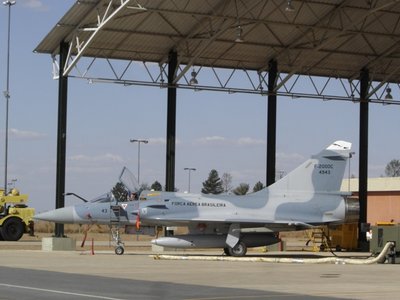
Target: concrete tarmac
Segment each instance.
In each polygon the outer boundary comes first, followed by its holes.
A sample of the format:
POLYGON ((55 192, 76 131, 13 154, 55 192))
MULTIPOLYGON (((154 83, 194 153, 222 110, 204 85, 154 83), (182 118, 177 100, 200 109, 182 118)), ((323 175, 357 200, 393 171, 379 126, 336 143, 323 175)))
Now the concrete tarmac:
MULTIPOLYGON (((117 256, 111 251, 97 251, 92 256, 89 251, 55 252, 43 252, 39 250, 0 250, 0 254, 2 267, 0 267, 0 299, 120 299, 208 299, 366 299, 397 298, 400 293, 400 286, 398 280, 400 273, 400 266, 387 264, 367 265, 340 265, 330 264, 322 265, 261 263, 257 262, 199 261, 182 260, 174 261, 153 260, 149 251, 127 251, 123 256, 117 256)), ((219 252, 210 252, 192 253, 198 255, 219 255, 219 252)))

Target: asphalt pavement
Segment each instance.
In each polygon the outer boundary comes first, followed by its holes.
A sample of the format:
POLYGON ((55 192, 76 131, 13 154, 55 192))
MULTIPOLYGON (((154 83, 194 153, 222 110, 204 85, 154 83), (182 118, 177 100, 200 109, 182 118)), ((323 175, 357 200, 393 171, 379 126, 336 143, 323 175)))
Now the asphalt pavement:
MULTIPOLYGON (((400 273, 400 265, 382 264, 367 265, 325 264, 320 265, 295 263, 278 263, 228 261, 154 260, 149 251, 135 251, 127 250, 123 256, 117 256, 111 251, 96 251, 94 256, 88 251, 79 251, 65 252, 61 251, 45 252, 38 250, 0 250, 0 255, 2 263, 0 270, 0 299, 146 299, 220 299, 371 299, 396 298, 400 293, 400 286, 398 280, 400 273)), ((271 253, 266 255, 292 255, 311 257, 315 254, 303 253, 271 253)), ((192 254, 207 256, 221 254, 218 252, 203 252, 192 254)))

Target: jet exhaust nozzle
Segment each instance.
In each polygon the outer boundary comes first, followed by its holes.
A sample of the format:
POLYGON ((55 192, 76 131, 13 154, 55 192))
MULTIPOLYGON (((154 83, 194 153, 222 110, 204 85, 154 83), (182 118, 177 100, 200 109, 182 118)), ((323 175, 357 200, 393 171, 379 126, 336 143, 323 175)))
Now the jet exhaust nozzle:
POLYGON ((354 223, 358 222, 359 218, 360 209, 359 200, 358 198, 351 197, 347 197, 345 200, 345 223, 354 223))

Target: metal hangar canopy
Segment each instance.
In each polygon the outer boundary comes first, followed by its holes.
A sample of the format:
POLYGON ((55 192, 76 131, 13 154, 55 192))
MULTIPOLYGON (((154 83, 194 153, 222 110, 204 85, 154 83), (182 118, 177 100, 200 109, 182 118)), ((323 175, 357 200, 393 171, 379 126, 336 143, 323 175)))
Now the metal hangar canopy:
MULTIPOLYGON (((173 191, 175 186, 176 88, 185 88, 250 93, 268 95, 267 126, 268 134, 267 144, 266 182, 269 186, 275 181, 277 96, 283 95, 295 97, 320 98, 327 100, 339 100, 360 101, 359 196, 360 210, 359 225, 359 248, 367 250, 368 244, 364 225, 367 221, 368 117, 369 102, 388 104, 400 104, 390 94, 392 86, 399 87, 400 69, 400 0, 202 0, 78 0, 41 42, 34 51, 52 55, 55 76, 59 78, 59 94, 56 199, 56 208, 64 207, 67 100, 67 78, 72 77, 131 85, 145 85, 167 87, 166 190, 173 191), (146 69, 136 67, 138 62, 142 63, 146 69)), ((63 236, 63 224, 56 224, 56 236, 63 236)))
POLYGON ((163 85, 170 51, 176 51, 179 65, 173 83, 180 87, 193 88, 193 78, 207 71, 216 77, 198 88, 257 93, 264 93, 269 62, 274 59, 278 65, 279 74, 275 90, 279 94, 350 100, 359 99, 359 78, 361 69, 369 69, 370 78, 369 99, 373 102, 383 101, 382 95, 389 85, 398 86, 400 75, 400 5, 398 0, 313 0, 295 1, 273 0, 204 0, 78 0, 34 50, 40 53, 47 53, 57 57, 62 40, 69 43, 68 57, 63 72, 64 76, 119 82, 126 84, 163 85), (106 60, 112 71, 112 76, 91 73, 90 69, 96 60, 106 60), (133 60, 144 63, 147 71, 146 78, 132 77, 130 70, 133 60), (299 75, 304 75, 311 80, 311 92, 296 92, 296 82, 299 75), (247 87, 239 86, 232 79, 234 72, 246 72, 249 83, 247 87), (329 92, 329 85, 333 78, 340 81, 343 91, 339 96, 329 92), (111 63, 121 60, 127 64, 118 73, 111 63), (89 60, 84 71, 78 67, 82 58, 89 60), (325 77, 325 83, 319 86, 315 82, 316 77, 325 77), (233 72, 223 78, 218 72, 233 72))

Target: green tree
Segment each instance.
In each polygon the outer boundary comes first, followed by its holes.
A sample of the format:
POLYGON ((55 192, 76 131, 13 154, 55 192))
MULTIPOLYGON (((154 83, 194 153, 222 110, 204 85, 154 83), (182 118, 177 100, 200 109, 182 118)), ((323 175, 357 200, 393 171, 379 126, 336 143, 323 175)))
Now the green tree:
POLYGON ((146 183, 142 183, 141 185, 140 183, 140 187, 139 190, 141 191, 146 190, 150 190, 150 186, 146 183))
POLYGON ((219 194, 223 192, 224 190, 222 185, 222 181, 219 177, 218 172, 214 169, 210 171, 210 172, 207 180, 203 182, 203 187, 201 191, 202 193, 207 194, 219 194))
POLYGON ((393 159, 386 165, 385 172, 386 176, 391 177, 399 177, 400 175, 400 160, 394 159, 393 159))
POLYGON ((265 187, 261 181, 259 181, 254 185, 253 190, 253 192, 257 192, 265 188, 265 187))
POLYGON ((228 173, 224 173, 222 176, 221 181, 222 179, 222 184, 224 192, 227 193, 232 189, 231 182, 232 184, 232 175, 228 173))
POLYGON ((151 186, 151 190, 158 191, 162 191, 162 185, 157 181, 155 181, 151 186))
POLYGON ((250 188, 249 184, 244 183, 240 183, 240 185, 233 190, 233 193, 236 195, 246 195, 250 188))
POLYGON ((119 182, 113 187, 112 192, 114 196, 118 201, 123 201, 121 202, 127 201, 128 195, 128 191, 126 190, 124 185, 120 182, 119 182))

